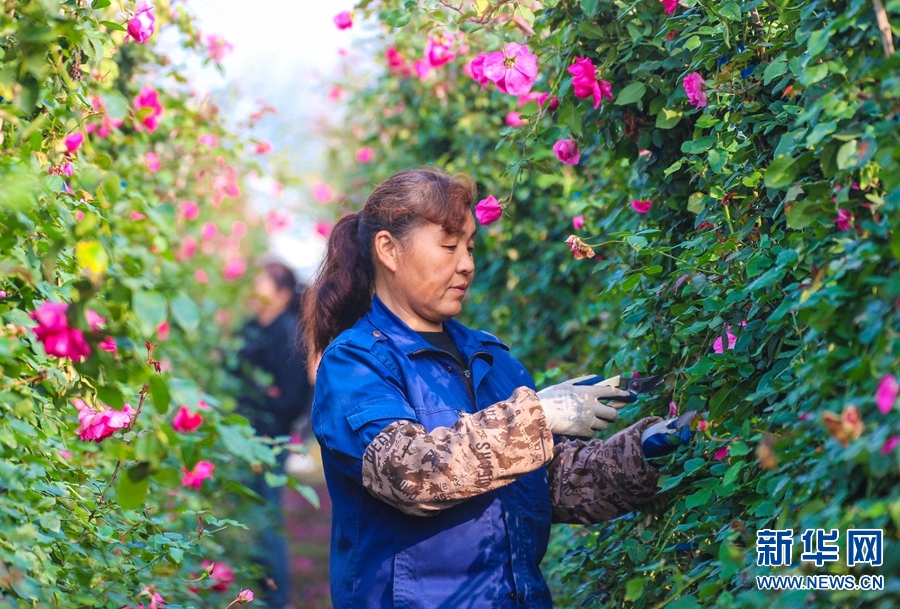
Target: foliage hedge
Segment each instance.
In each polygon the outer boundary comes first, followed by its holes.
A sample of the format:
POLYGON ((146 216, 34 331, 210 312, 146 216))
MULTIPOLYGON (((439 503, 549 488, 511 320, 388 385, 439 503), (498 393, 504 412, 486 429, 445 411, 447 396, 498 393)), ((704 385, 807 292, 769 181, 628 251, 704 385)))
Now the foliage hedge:
MULTIPOLYGON (((900 603, 900 454, 896 449, 900 418, 893 400, 882 413, 874 397, 882 381, 888 389, 900 362, 900 115, 900 58, 887 55, 873 5, 862 0, 790 2, 684 0, 667 13, 668 2, 599 0, 364 2, 355 11, 378 20, 378 30, 356 50, 382 61, 383 69, 368 81, 349 68, 339 87, 347 90, 347 121, 332 129, 331 168, 339 195, 335 215, 360 208, 371 184, 403 168, 429 163, 474 175, 482 193, 505 204, 504 217, 479 232, 475 290, 464 311, 467 322, 502 336, 542 383, 587 372, 667 374, 666 390, 641 402, 623 421, 676 408, 703 410, 708 424, 693 447, 672 458, 663 477, 664 500, 659 509, 592 527, 557 527, 545 567, 559 607, 892 607, 900 603), (884 528, 884 566, 847 569, 846 558, 819 568, 799 560, 803 529, 832 528, 852 528, 884 528), (475 83, 468 65, 477 55, 500 50, 508 42, 522 43, 537 56, 539 74, 532 90, 558 96, 558 109, 475 83), (885 592, 763 592, 755 589, 754 574, 868 573, 886 575, 885 592), (792 528, 796 534, 792 567, 756 567, 756 531, 765 527, 792 528), (598 107, 574 95, 569 67, 576 58, 590 58, 613 94, 598 107), (422 62, 429 36, 453 35, 456 59, 435 67, 422 62), (573 167, 556 160, 552 145, 563 139, 575 139, 582 158, 573 167), (699 73, 709 104, 699 108, 688 100, 683 78, 699 73), (597 257, 575 261, 564 241, 572 233, 594 246, 597 257), (519 112, 525 126, 507 126, 509 112, 519 112), (651 201, 649 213, 638 213, 630 201, 651 201), (585 216, 581 230, 572 229, 576 216, 585 216)), ((900 2, 887 2, 887 20, 900 24, 900 2)))
POLYGON ((0 607, 163 606, 227 606, 245 585, 256 589, 245 543, 226 546, 227 536, 246 541, 232 515, 241 511, 237 498, 252 495, 243 485, 250 469, 272 466, 284 443, 257 439, 244 418, 234 413, 234 379, 226 370, 234 350, 229 328, 238 321, 245 268, 262 245, 261 231, 245 222, 242 176, 259 165, 248 153, 256 147, 249 131, 228 132, 214 104, 191 91, 181 70, 153 46, 160 28, 177 30, 177 45, 215 61, 219 42, 199 34, 184 6, 158 2, 153 9, 155 35, 142 43, 126 35, 126 25, 142 6, 99 0, 5 1, 0 17, 0 441, 0 607), (32 314, 48 303, 66 303, 65 331, 83 337, 88 357, 48 355, 32 314), (76 403, 105 412, 129 404, 138 411, 132 424, 95 443, 79 439, 76 403), (215 466, 211 478, 185 485, 184 473, 205 461, 215 466), (199 429, 175 423, 182 408, 204 417, 199 429))

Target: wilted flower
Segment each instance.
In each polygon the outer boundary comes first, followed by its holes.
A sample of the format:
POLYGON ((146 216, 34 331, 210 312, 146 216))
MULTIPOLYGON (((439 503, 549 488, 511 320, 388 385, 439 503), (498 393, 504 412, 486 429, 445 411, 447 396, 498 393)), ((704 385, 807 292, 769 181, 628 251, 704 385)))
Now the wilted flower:
POLYGON ((880 412, 885 415, 892 410, 894 406, 897 397, 900 392, 900 387, 895 376, 891 374, 887 374, 881 380, 876 392, 876 403, 880 412))
POLYGON ((172 427, 176 431, 182 433, 187 433, 195 430, 203 423, 203 417, 198 413, 193 413, 185 406, 180 406, 173 419, 172 427))
POLYGON ((632 200, 631 205, 636 212, 643 214, 648 213, 652 206, 652 202, 649 200, 632 200))
POLYGON ((455 44, 455 37, 452 33, 446 32, 439 32, 428 36, 424 51, 424 58, 431 67, 438 67, 450 62, 456 57, 455 44))
POLYGON ((76 398, 71 401, 78 411, 79 426, 77 432, 81 440, 99 443, 117 431, 130 426, 136 412, 128 403, 124 404, 121 411, 110 408, 104 405, 102 410, 95 409, 87 405, 83 400, 76 398))
POLYGON ((151 152, 147 152, 144 156, 144 160, 148 170, 150 173, 154 173, 158 171, 161 167, 161 162, 159 157, 157 153, 151 152))
POLYGON ((853 219, 851 214, 845 209, 842 208, 838 210, 837 218, 835 219, 835 223, 838 229, 842 231, 846 231, 851 228, 853 219))
POLYGON ((182 486, 197 489, 201 488, 204 480, 208 479, 212 479, 212 475, 215 465, 208 461, 198 461, 190 471, 183 467, 182 486))
POLYGON ((342 30, 349 29, 353 25, 351 13, 348 11, 344 11, 337 14, 334 18, 334 22, 338 29, 342 30))
POLYGON ((65 303, 46 302, 29 314, 38 324, 33 330, 38 340, 44 344, 45 353, 59 357, 67 357, 75 361, 90 355, 90 346, 85 342, 82 330, 69 327, 66 313, 69 305, 65 303))
POLYGON ((487 225, 499 219, 502 214, 502 207, 492 194, 478 203, 475 208, 475 214, 480 224, 487 225))
POLYGON ((553 146, 553 150, 556 156, 562 163, 570 165, 576 165, 580 160, 580 153, 578 149, 577 144, 573 139, 566 139, 557 141, 553 146))
POLYGON ((572 81, 574 94, 579 98, 593 98, 593 105, 596 110, 604 98, 612 100, 611 82, 596 79, 596 70, 590 58, 576 58, 574 64, 566 70, 574 76, 572 81))
POLYGON ((137 43, 144 43, 154 34, 154 28, 155 18, 151 12, 154 7, 147 0, 138 0, 134 16, 128 21, 127 28, 128 33, 137 43))
POLYGON ((573 218, 573 228, 580 231, 584 224, 585 220, 584 215, 578 215, 573 218))
POLYGON ((701 108, 707 106, 707 97, 703 90, 704 79, 696 72, 692 72, 684 77, 683 82, 683 86, 690 102, 694 107, 701 108))
POLYGON ((159 100, 159 95, 158 91, 149 85, 144 85, 139 93, 134 99, 134 108, 138 121, 135 125, 135 130, 138 131, 145 129, 149 132, 155 131, 159 124, 159 120, 163 113, 163 108, 159 100))
POLYGON ((518 96, 528 93, 536 79, 538 73, 537 56, 528 52, 527 46, 509 42, 502 51, 493 52, 485 55, 482 69, 484 77, 496 83, 498 88, 503 92, 518 96))
POLYGON ((831 411, 825 411, 822 415, 822 419, 830 435, 834 438, 844 447, 848 446, 851 440, 857 439, 862 433, 865 427, 860 415, 858 408, 854 405, 847 405, 840 416, 831 411))
POLYGON ((580 238, 575 235, 572 235, 567 238, 566 242, 573 254, 575 260, 578 260, 586 258, 593 258, 595 255, 593 248, 584 243, 580 238))
POLYGON ((513 112, 508 113, 505 117, 505 121, 508 126, 516 128, 521 127, 527 124, 527 121, 523 120, 519 112, 513 112))
POLYGON ((64 140, 64 144, 66 149, 69 153, 73 153, 78 150, 83 143, 84 139, 84 133, 80 131, 76 131, 66 136, 64 140))
POLYGON ((368 163, 372 161, 374 157, 374 152, 372 148, 368 146, 363 146, 356 151, 355 156, 356 160, 360 163, 368 163))

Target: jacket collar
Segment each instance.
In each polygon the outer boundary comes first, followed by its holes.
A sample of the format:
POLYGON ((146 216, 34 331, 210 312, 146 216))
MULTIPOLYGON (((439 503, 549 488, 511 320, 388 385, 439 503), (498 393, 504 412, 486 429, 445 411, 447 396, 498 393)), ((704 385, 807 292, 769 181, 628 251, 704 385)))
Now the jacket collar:
MULTIPOLYGON (((408 356, 420 350, 436 350, 436 348, 423 338, 395 314, 380 300, 378 296, 374 295, 372 301, 371 309, 367 316, 368 321, 385 336, 390 338, 395 345, 408 356)), ((476 356, 483 357, 491 364, 494 358, 486 351, 484 346, 471 330, 452 319, 442 324, 468 363, 476 356)))

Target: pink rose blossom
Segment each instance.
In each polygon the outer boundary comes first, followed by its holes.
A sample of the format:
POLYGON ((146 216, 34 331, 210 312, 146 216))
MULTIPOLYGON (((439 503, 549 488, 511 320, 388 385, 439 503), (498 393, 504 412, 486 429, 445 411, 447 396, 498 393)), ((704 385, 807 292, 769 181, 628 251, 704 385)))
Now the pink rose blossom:
POLYGON ((247 233, 247 226, 245 222, 237 220, 232 223, 231 230, 231 235, 239 239, 243 238, 247 233))
POLYGON ((880 449, 880 453, 885 456, 891 453, 900 443, 900 436, 895 435, 888 438, 880 449))
POLYGON ((652 206, 652 201, 646 200, 632 200, 631 205, 636 212, 643 214, 648 213, 652 206))
POLYGON ((182 486, 197 489, 201 488, 204 480, 213 478, 212 472, 215 468, 214 464, 208 461, 198 461, 190 471, 183 467, 182 486))
POLYGON ((80 131, 76 131, 66 136, 64 143, 66 148, 69 153, 74 153, 80 148, 83 143, 84 139, 84 133, 80 131))
POLYGON ((315 232, 327 239, 331 233, 333 227, 331 223, 326 221, 320 221, 315 224, 315 232))
POLYGON ((161 162, 159 157, 157 153, 151 152, 147 152, 144 156, 144 160, 148 170, 151 173, 156 173, 161 167, 161 162))
POLYGON ((574 94, 579 98, 593 98, 593 107, 597 109, 604 98, 611 100, 613 99, 610 82, 602 80, 597 80, 595 68, 590 58, 582 58, 580 57, 575 59, 575 63, 566 70, 574 76, 572 81, 574 94))
POLYGON ((198 137, 197 141, 202 145, 207 147, 214 148, 218 147, 219 142, 217 136, 213 134, 203 134, 198 137))
POLYGON ((841 208, 838 212, 837 217, 835 220, 835 224, 840 231, 846 231, 851 229, 852 223, 852 215, 845 209, 841 208))
POLYGON ((197 282, 205 284, 209 282, 209 277, 205 270, 201 269, 197 269, 194 273, 194 278, 197 282))
POLYGON ((49 175, 63 175, 69 178, 73 173, 74 169, 72 164, 68 161, 64 161, 56 166, 51 165, 48 170, 49 175))
POLYGON ((8 295, 6 291, 4 290, 0 290, 0 300, 5 299, 7 296, 8 295))
POLYGON ((666 14, 674 14, 677 8, 678 4, 678 0, 660 0, 666 14))
POLYGON ((566 139, 557 141, 554 145, 553 150, 556 156, 562 163, 570 165, 575 165, 579 163, 580 159, 580 153, 578 149, 577 144, 573 139, 566 139))
POLYGON ((433 74, 433 70, 426 60, 420 59, 413 62, 413 68, 419 80, 424 82, 428 80, 431 76, 433 74))
POLYGON ((72 452, 64 449, 62 449, 58 451, 58 455, 62 458, 67 460, 71 460, 74 456, 72 452))
POLYGON ((491 81, 488 77, 484 75, 484 62, 487 54, 480 54, 469 63, 469 71, 471 76, 476 82, 480 84, 482 89, 491 81))
POLYGON ((107 319, 101 316, 94 311, 90 309, 85 309, 85 318, 91 330, 95 332, 99 331, 101 326, 102 326, 106 323, 107 319))
POLYGON ((151 133, 156 130, 159 124, 159 120, 163 113, 163 108, 159 100, 159 92, 149 85, 144 85, 139 93, 134 99, 134 109, 138 120, 135 124, 135 130, 140 132, 145 129, 151 133))
POLYGON ((505 121, 508 126, 516 128, 521 127, 527 124, 528 121, 522 120, 519 112, 509 112, 505 117, 505 121))
POLYGON ((84 441, 93 441, 99 444, 103 440, 121 429, 127 428, 131 425, 136 412, 128 403, 124 404, 121 411, 102 405, 104 409, 100 410, 89 407, 83 400, 76 398, 71 401, 78 411, 79 426, 77 432, 80 439, 84 441))
POLYGON ((368 146, 364 146, 356 150, 355 157, 358 162, 363 164, 371 162, 374 158, 374 152, 372 148, 368 146))
POLYGON ((112 119, 108 114, 105 103, 102 97, 94 96, 91 101, 93 111, 101 116, 101 123, 99 126, 95 123, 86 124, 85 130, 89 134, 96 132, 101 139, 106 139, 113 129, 117 128, 124 122, 120 119, 112 119))
POLYGON ((429 35, 424 51, 424 58, 430 67, 437 68, 450 62, 456 57, 455 44, 456 40, 453 34, 448 32, 429 35))
POLYGON ((179 207, 179 211, 184 218, 188 220, 193 220, 197 218, 199 214, 199 207, 197 203, 191 200, 185 200, 181 202, 179 207))
POLYGON ((518 96, 528 93, 536 80, 538 72, 537 61, 537 56, 528 52, 527 46, 511 42, 504 46, 504 50, 487 54, 483 62, 483 75, 495 83, 502 92, 518 96))
POLYGON ((197 429, 203 423, 203 417, 198 413, 192 413, 186 406, 180 406, 173 420, 172 426, 175 431, 182 433, 188 433, 197 429))
POLYGON ((267 142, 260 142, 255 145, 255 150, 256 154, 262 155, 266 155, 272 151, 272 147, 271 143, 267 142))
POLYGON ((98 346, 101 350, 114 353, 113 354, 116 358, 118 354, 117 349, 117 344, 112 336, 106 336, 105 338, 98 342, 98 346))
POLYGON ((242 257, 238 256, 232 258, 227 261, 223 268, 223 276, 225 280, 230 281, 236 280, 243 276, 246 270, 246 260, 242 257))
POLYGON ((202 240, 210 240, 216 237, 218 230, 216 224, 212 222, 207 222, 202 225, 200 235, 202 240))
POLYGON ((348 11, 344 11, 337 14, 334 18, 334 22, 339 30, 343 30, 351 28, 353 23, 351 13, 348 11))
POLYGON ((128 33, 137 43, 144 43, 154 34, 154 28, 155 18, 151 12, 154 7, 150 3, 145 0, 138 0, 134 16, 128 21, 127 28, 128 33))
POLYGON ((897 397, 900 392, 900 387, 895 376, 891 374, 887 374, 882 378, 876 391, 875 399, 879 410, 882 414, 887 414, 892 410, 896 401, 897 397))
POLYGON ((333 102, 340 101, 343 97, 345 92, 343 88, 334 84, 330 89, 327 95, 328 100, 333 102))
POLYGON ((290 214, 284 210, 276 210, 274 209, 269 211, 266 217, 266 229, 269 234, 273 234, 285 230, 291 225, 292 219, 290 214))
POLYGON ((547 93, 542 93, 537 100, 539 107, 543 107, 544 104, 547 103, 547 111, 550 112, 555 111, 559 105, 559 101, 558 97, 551 95, 547 93))
POLYGON ((213 180, 212 184, 214 191, 211 202, 214 206, 218 206, 226 198, 238 199, 241 195, 241 189, 238 183, 238 173, 233 167, 225 166, 221 175, 216 176, 213 180))
POLYGON ((493 195, 489 195, 488 197, 480 201, 475 208, 475 214, 480 224, 487 225, 497 220, 501 217, 503 211, 502 207, 493 195))
POLYGON ((543 95, 547 95, 534 91, 530 92, 519 96, 518 95, 517 102, 520 107, 524 107, 529 103, 533 101, 537 101, 543 95))
POLYGON ((167 341, 169 338, 169 334, 171 329, 169 323, 165 320, 160 322, 156 328, 156 331, 158 339, 163 342, 167 341))
POLYGON ((704 432, 708 429, 708 425, 707 421, 703 420, 701 420, 698 424, 698 430, 702 432, 704 432))
POLYGON ((76 213, 76 221, 79 222, 84 218, 84 212, 81 210, 77 210, 76 213))
POLYGON ((69 305, 65 303, 46 302, 29 314, 38 324, 33 330, 38 340, 43 343, 45 353, 59 357, 66 357, 74 361, 78 361, 90 354, 90 346, 85 342, 83 332, 79 329, 69 327, 66 315, 69 305))
POLYGON ((237 597, 235 598, 235 602, 240 603, 248 603, 254 601, 254 594, 250 589, 241 590, 237 597))
POLYGON ((230 54, 233 50, 233 45, 226 41, 222 36, 216 35, 206 35, 207 51, 207 56, 209 59, 218 63, 222 61, 226 55, 230 54))
POLYGON ((198 242, 192 235, 186 235, 182 241, 179 249, 175 254, 176 259, 181 262, 187 261, 194 257, 198 249, 198 242))
POLYGON ((584 215, 578 215, 573 218, 573 227, 575 230, 579 230, 583 227, 585 220, 584 215))
POLYGON ((707 106, 707 98, 703 88, 704 80, 698 72, 692 72, 684 77, 683 82, 683 86, 690 102, 694 107, 701 108, 707 106))
POLYGON ((718 461, 718 460, 722 460, 728 457, 730 453, 730 446, 725 446, 718 449, 714 452, 714 459, 718 461))
POLYGON ((335 199, 335 191, 331 186, 325 183, 316 183, 311 188, 313 198, 320 204, 329 204, 335 199))
MULTIPOLYGON (((728 350, 734 350, 737 340, 737 336, 727 331, 733 326, 728 325, 726 329, 727 347, 728 350)), ((713 343, 713 349, 715 353, 720 354, 724 353, 725 348, 724 346, 723 339, 720 335, 713 343)))
POLYGON ((202 566, 208 571, 210 578, 213 584, 210 588, 214 591, 221 592, 226 591, 234 579, 234 572, 226 563, 220 562, 203 561, 202 566))
POLYGON ((130 212, 130 216, 131 220, 136 221, 146 219, 147 216, 144 214, 133 210, 130 212))
POLYGON ((676 402, 670 401, 669 405, 668 414, 668 418, 677 418, 679 415, 679 408, 676 402))

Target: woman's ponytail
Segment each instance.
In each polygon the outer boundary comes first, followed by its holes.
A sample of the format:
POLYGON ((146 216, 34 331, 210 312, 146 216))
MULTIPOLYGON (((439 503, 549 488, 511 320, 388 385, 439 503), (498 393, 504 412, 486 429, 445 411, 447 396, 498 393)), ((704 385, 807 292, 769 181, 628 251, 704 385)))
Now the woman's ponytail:
POLYGON ((335 225, 328 239, 326 254, 316 278, 304 295, 303 310, 303 324, 305 335, 312 357, 310 361, 315 360, 338 334, 354 325, 370 309, 374 283, 374 269, 368 248, 360 243, 360 214, 353 214, 344 217, 335 225))

